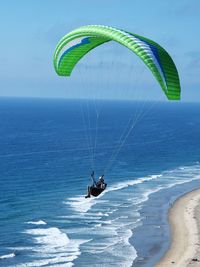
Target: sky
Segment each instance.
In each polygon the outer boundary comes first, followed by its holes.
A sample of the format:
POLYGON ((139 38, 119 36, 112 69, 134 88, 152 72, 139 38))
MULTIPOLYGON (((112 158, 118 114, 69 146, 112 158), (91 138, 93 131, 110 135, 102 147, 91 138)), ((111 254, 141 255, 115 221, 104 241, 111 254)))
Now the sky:
MULTIPOLYGON (((28 0, 8 0, 0 2, 1 17, 0 18, 1 45, 0 54, 0 96, 35 97, 56 97, 63 98, 86 97, 92 92, 88 89, 91 85, 97 90, 101 89, 100 81, 111 78, 110 87, 115 87, 114 81, 118 71, 123 72, 120 82, 121 86, 133 88, 141 77, 138 87, 145 91, 147 87, 155 87, 154 96, 159 98, 161 89, 147 69, 140 71, 145 67, 143 62, 140 62, 125 49, 115 44, 107 45, 93 52, 80 62, 78 67, 71 77, 65 78, 57 76, 53 68, 52 59, 55 48, 59 40, 70 31, 82 25, 99 24, 117 27, 149 38, 157 42, 166 49, 173 59, 177 67, 180 77, 182 92, 182 101, 191 101, 200 102, 200 15, 200 0, 170 0, 166 1, 154 0, 76 0, 70 1, 64 0, 28 0), (84 82, 81 78, 79 71, 84 77, 84 82), (83 81, 85 85, 85 92, 83 88, 83 81), (115 71, 115 76, 111 73, 115 71)), ((103 97, 112 97, 111 91, 102 89, 103 97)), ((124 97, 125 91, 118 97, 124 97)))

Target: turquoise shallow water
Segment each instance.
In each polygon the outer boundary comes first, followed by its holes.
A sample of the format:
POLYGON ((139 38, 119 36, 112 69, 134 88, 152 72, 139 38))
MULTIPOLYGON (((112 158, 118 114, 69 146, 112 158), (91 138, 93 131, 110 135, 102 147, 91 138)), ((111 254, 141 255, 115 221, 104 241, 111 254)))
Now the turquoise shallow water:
POLYGON ((100 101, 95 104, 91 101, 26 99, 0 99, 0 118, 1 122, 0 147, 1 171, 0 192, 0 266, 85 266, 89 264, 93 266, 138 266, 153 266, 153 262, 158 259, 169 244, 169 233, 166 221, 166 211, 171 203, 180 195, 200 185, 199 180, 199 174, 200 166, 199 162, 200 148, 199 144, 200 124, 200 107, 195 104, 171 103, 146 104, 145 110, 138 109, 144 106, 135 102, 122 102, 100 101), (97 176, 103 173, 105 166, 110 166, 105 175, 109 186, 104 194, 96 199, 85 199, 84 196, 89 179, 90 172, 94 168, 97 176), (130 120, 142 111, 148 111, 133 130, 120 150, 115 160, 109 161, 114 150, 119 147, 119 141, 130 120))

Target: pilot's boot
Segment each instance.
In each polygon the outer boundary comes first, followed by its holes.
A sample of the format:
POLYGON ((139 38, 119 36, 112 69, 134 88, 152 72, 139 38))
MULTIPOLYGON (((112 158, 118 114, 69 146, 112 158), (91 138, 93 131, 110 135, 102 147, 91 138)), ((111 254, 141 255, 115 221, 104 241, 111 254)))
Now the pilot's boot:
POLYGON ((84 197, 86 198, 90 198, 91 197, 90 194, 90 186, 88 186, 88 194, 84 197))

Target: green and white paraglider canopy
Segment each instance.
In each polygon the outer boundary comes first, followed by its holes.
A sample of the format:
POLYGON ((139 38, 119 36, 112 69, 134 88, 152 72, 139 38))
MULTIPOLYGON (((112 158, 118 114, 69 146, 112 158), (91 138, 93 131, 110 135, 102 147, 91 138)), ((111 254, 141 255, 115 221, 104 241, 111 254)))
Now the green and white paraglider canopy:
POLYGON ((91 50, 96 47, 106 42, 115 41, 126 47, 140 57, 141 59, 151 71, 169 100, 179 100, 181 91, 178 73, 175 65, 172 59, 165 49, 155 42, 145 37, 112 27, 100 25, 88 25, 76 29, 70 32, 61 39, 56 48, 54 55, 54 66, 58 75, 63 76, 70 76, 73 69, 79 60, 91 50))

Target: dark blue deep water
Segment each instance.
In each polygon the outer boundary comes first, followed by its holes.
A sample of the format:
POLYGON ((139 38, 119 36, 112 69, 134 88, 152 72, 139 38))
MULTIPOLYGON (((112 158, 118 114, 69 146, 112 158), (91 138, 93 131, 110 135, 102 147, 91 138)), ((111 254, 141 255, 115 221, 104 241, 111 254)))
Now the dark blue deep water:
POLYGON ((200 106, 196 104, 176 103, 147 103, 111 101, 66 100, 1 98, 0 105, 0 266, 34 266, 124 266, 153 266, 169 245, 169 230, 167 224, 167 208, 181 194, 200 186, 200 106), (108 186, 107 190, 97 198, 85 199, 84 197, 89 180, 90 172, 94 169, 97 177, 104 172, 108 186))

